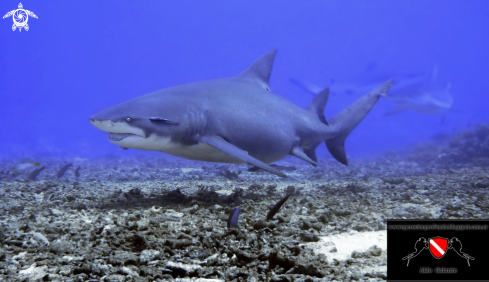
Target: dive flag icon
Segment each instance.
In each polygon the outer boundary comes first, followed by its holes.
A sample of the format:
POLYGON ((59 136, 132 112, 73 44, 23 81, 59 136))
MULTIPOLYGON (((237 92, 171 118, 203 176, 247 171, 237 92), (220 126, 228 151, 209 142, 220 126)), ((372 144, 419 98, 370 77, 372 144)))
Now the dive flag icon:
POLYGON ((439 237, 429 238, 429 249, 432 255, 437 259, 438 259, 442 258, 445 254, 447 250, 448 246, 448 240, 447 238, 439 237))

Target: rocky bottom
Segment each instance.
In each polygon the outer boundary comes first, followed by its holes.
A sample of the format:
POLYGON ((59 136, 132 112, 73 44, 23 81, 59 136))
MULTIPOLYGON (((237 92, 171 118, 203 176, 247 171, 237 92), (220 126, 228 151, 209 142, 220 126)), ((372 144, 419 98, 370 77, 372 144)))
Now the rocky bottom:
MULTIPOLYGON (((452 168, 433 167, 421 168, 417 163, 384 161, 357 162, 346 168, 333 163, 322 163, 320 169, 296 163, 280 163, 287 166, 297 166, 296 170, 287 172, 290 178, 282 179, 266 173, 239 172, 234 168, 212 165, 199 167, 170 162, 160 167, 149 167, 141 160, 113 161, 83 161, 77 175, 59 176, 60 160, 44 161, 47 168, 36 180, 29 180, 26 176, 4 177, 0 183, 1 198, 0 203, 0 280, 7 281, 294 281, 386 281, 386 220, 393 218, 428 218, 439 219, 462 218, 489 218, 488 168, 463 165, 452 168), (242 188, 242 203, 238 227, 228 229, 226 220, 233 204, 231 192, 242 188), (272 220, 265 220, 268 211, 280 198, 293 191, 292 195, 272 220)), ((68 175, 77 166, 64 169, 68 175)))
POLYGON ((489 219, 489 126, 484 124, 452 136, 448 145, 422 144, 403 157, 393 152, 382 158, 367 160, 352 159, 348 168, 332 160, 322 161, 317 168, 289 158, 277 164, 289 177, 284 179, 264 172, 247 171, 245 166, 231 166, 167 159, 161 157, 86 159, 24 159, 0 160, 0 281, 283 281, 386 281, 386 219, 489 219), (227 219, 233 205, 232 192, 241 189, 242 201, 237 228, 227 228, 227 219), (265 220, 268 212, 281 198, 293 193, 272 220, 265 220))

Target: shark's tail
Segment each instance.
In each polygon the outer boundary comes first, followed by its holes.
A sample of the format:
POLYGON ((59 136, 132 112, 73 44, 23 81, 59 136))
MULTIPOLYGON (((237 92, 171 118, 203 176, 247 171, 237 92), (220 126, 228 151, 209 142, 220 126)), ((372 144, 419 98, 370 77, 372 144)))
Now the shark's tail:
POLYGON ((338 133, 331 139, 324 140, 329 151, 335 159, 345 165, 348 165, 348 163, 344 147, 345 140, 354 128, 361 122, 374 106, 380 97, 387 97, 389 91, 392 84, 392 80, 389 80, 368 94, 361 98, 344 110, 329 120, 329 125, 338 133))

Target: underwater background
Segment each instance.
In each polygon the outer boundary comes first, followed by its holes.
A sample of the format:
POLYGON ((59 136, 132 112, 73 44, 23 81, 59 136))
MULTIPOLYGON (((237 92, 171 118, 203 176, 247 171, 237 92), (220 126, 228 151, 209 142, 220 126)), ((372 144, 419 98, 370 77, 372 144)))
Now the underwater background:
MULTIPOLYGON (((304 108, 314 97, 290 81, 297 80, 320 88, 338 84, 355 86, 367 82, 373 87, 390 78, 403 82, 407 76, 431 76, 436 70, 436 75, 430 84, 444 89, 449 83, 453 105, 445 114, 426 115, 407 110, 394 115, 383 116, 397 105, 383 98, 346 141, 346 151, 350 157, 374 155, 427 140, 440 133, 448 134, 488 120, 487 99, 489 59, 489 4, 485 1, 434 1, 130 1, 83 2, 79 1, 40 1, 22 2, 24 8, 35 13, 39 19, 29 18, 29 31, 11 31, 12 17, 0 20, 0 121, 0 157, 37 156, 91 157, 111 154, 126 156, 161 153, 130 150, 124 151, 106 141, 106 134, 95 128, 88 122, 88 117, 104 108, 153 91, 184 83, 237 75, 263 54, 272 49, 278 49, 271 79, 272 91, 304 108)), ((327 120, 368 91, 369 87, 347 93, 335 91, 334 87, 326 108, 327 120)), ((18 2, 3 1, 1 7, 5 13, 17 8, 18 2)), ((319 159, 332 158, 322 144, 318 152, 319 159)))

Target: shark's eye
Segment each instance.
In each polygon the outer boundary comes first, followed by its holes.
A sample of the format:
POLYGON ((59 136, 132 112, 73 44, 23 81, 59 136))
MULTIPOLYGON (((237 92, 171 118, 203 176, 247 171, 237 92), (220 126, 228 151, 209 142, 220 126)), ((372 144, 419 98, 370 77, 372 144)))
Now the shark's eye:
POLYGON ((128 121, 132 120, 128 117, 128 118, 125 119, 128 121))

